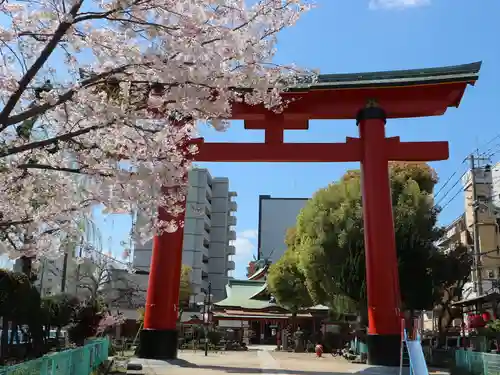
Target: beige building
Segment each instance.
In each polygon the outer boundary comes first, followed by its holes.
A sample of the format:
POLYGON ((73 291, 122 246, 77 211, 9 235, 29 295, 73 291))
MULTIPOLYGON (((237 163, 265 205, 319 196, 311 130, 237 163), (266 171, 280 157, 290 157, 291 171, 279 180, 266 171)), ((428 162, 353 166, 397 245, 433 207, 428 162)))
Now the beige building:
MULTIPOLYGON (((492 178, 492 168, 477 168, 475 172, 476 182, 476 190, 478 206, 478 230, 481 255, 480 259, 483 294, 488 294, 494 292, 500 292, 498 288, 498 280, 500 280, 500 233, 499 229, 500 219, 500 210, 496 209, 495 194, 495 183, 496 179, 492 178)), ((469 171, 462 177, 462 184, 464 191, 464 212, 447 227, 443 237, 437 244, 446 252, 452 250, 459 244, 467 245, 473 251, 474 238, 473 237, 474 211, 471 172, 469 171)), ((469 299, 479 297, 475 287, 475 276, 473 272, 469 282, 464 286, 463 299, 469 299)), ((432 312, 426 312, 423 317, 424 329, 430 330, 434 328, 432 312)), ((460 324, 460 319, 453 323, 453 325, 460 324)))
MULTIPOLYGON (((475 173, 476 181, 476 188, 478 211, 477 215, 478 225, 479 242, 481 255, 480 260, 481 270, 481 274, 483 281, 483 294, 491 293, 493 288, 500 277, 500 250, 499 215, 493 203, 493 185, 492 172, 490 167, 476 169, 475 173)), ((471 176, 470 171, 463 177, 464 197, 464 209, 465 229, 470 239, 470 244, 472 244, 473 238, 473 201, 471 176)), ((462 243, 466 243, 462 238, 462 243)), ((470 298, 467 295, 463 297, 470 298)))

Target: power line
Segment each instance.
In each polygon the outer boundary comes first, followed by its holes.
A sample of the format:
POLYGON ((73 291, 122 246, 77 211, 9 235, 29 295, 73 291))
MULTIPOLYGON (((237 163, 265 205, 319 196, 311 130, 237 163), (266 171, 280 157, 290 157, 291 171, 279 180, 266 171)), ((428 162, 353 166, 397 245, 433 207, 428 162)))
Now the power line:
MULTIPOLYGON (((435 209, 457 185, 461 182, 463 177, 467 174, 468 171, 465 171, 457 180, 445 194, 445 195, 440 198, 437 203, 435 203, 434 207, 435 209)), ((454 197, 453 195, 452 199, 453 199, 463 190, 461 189, 454 197)), ((444 207, 450 203, 450 201, 448 201, 448 203, 440 209, 444 209, 444 207)))
MULTIPOLYGON (((500 148, 496 149, 496 151, 489 155, 484 155, 490 151, 495 147, 500 146, 500 143, 493 146, 489 148, 486 152, 480 153, 480 148, 483 148, 489 145, 497 139, 500 139, 500 133, 492 137, 488 141, 472 151, 470 154, 478 153, 479 159, 490 159, 495 155, 500 152, 500 148), (481 154, 488 157, 487 158, 481 157, 481 154)), ((456 176, 459 171, 464 163, 469 159, 469 156, 465 157, 460 166, 445 182, 443 185, 434 196, 436 200, 436 198, 444 189, 447 186, 454 176, 456 176)), ((434 207, 437 207, 444 199, 453 189, 460 182, 463 177, 468 171, 467 169, 458 179, 447 191, 443 197, 436 203, 434 207)), ((460 193, 456 193, 452 198, 452 199, 442 206, 441 209, 442 210, 451 203, 451 201, 460 193)))
MULTIPOLYGON (((460 190, 450 199, 441 207, 441 211, 445 209, 461 192, 462 194, 462 190, 460 190)), ((436 204, 435 208, 437 206, 436 204)))
POLYGON ((437 193, 434 194, 434 197, 437 198, 437 197, 440 193, 447 185, 451 180, 457 173, 459 171, 455 171, 445 182, 437 192, 437 193))

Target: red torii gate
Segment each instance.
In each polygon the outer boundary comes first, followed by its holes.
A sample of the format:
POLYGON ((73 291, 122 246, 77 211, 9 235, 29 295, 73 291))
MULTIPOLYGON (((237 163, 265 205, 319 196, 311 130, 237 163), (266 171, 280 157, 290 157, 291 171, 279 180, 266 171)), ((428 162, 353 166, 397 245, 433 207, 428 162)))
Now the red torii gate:
MULTIPOLYGON (((368 363, 378 365, 399 366, 400 340, 400 295, 388 165, 388 161, 429 161, 448 159, 448 142, 401 142, 399 137, 385 138, 386 118, 418 117, 443 115, 448 107, 458 107, 467 85, 476 83, 481 65, 477 63, 442 68, 355 74, 323 75, 316 81, 293 87, 282 94, 285 100, 291 100, 283 113, 277 114, 260 106, 251 106, 239 103, 233 104, 232 118, 245 120, 245 129, 265 129, 265 143, 204 143, 203 139, 192 140, 199 145, 199 152, 195 156, 195 161, 243 162, 361 162, 369 324, 367 337, 368 363), (283 143, 284 130, 307 130, 311 119, 355 119, 359 128, 359 138, 347 138, 346 143, 283 143)), ((177 357, 178 339, 176 325, 178 313, 179 283, 182 258, 183 228, 173 233, 164 233, 154 239, 144 324, 141 336, 139 354, 142 358, 173 359, 177 357)), ((160 210, 160 220, 171 220, 164 210, 160 210)), ((176 217, 175 220, 183 221, 185 217, 176 217)))

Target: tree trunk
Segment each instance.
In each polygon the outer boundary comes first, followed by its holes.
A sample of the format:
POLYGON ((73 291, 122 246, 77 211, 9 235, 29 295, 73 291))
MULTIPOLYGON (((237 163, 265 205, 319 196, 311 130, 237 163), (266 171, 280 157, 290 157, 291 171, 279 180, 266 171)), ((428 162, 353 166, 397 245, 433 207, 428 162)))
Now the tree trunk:
POLYGON ((3 318, 2 316, 2 322, 1 343, 1 350, 0 357, 2 362, 3 362, 7 359, 8 355, 8 345, 9 327, 9 323, 8 319, 4 316, 3 318))
POLYGON ((443 303, 442 306, 441 310, 438 317, 438 338, 437 347, 440 348, 444 346, 445 344, 447 331, 449 326, 451 322, 451 312, 449 311, 449 307, 448 303, 443 303))
POLYGON ((32 282, 36 280, 36 276, 33 272, 32 267, 32 263, 33 257, 22 256, 21 259, 22 264, 21 267, 21 272, 28 276, 28 277, 31 283, 32 282))

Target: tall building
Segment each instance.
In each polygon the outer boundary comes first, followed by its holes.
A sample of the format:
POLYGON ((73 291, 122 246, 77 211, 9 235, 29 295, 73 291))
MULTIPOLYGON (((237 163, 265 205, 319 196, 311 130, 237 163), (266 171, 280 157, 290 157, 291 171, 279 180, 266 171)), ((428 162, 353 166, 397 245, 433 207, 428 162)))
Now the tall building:
MULTIPOLYGON (((75 295, 77 291, 77 281, 74 276, 75 275, 77 266, 72 255, 70 255, 65 259, 64 255, 56 259, 51 259, 41 258, 39 267, 36 269, 37 277, 33 285, 39 290, 41 298, 62 293, 62 281, 65 276, 65 283, 64 292, 75 295), (66 260, 66 270, 64 271, 65 265, 64 264, 66 260), (64 272, 67 274, 64 276, 64 272)), ((13 269, 16 272, 22 272, 22 259, 17 259, 14 264, 13 269)))
POLYGON ((269 195, 260 195, 259 200, 258 244, 258 259, 266 259, 272 262, 276 262, 284 253, 286 249, 284 241, 287 230, 295 226, 297 217, 301 210, 307 202, 309 198, 274 198, 269 195))
MULTIPOLYGON (((236 238, 236 234, 233 228, 236 224, 234 213, 237 209, 237 204, 231 199, 238 194, 229 190, 229 179, 219 177, 212 177, 207 169, 195 168, 189 172, 189 189, 186 202, 186 214, 184 228, 183 253, 183 264, 192 268, 191 281, 193 292, 192 302, 197 303, 203 301, 205 295, 203 291, 207 291, 209 281, 211 284, 213 301, 219 301, 226 298, 225 287, 235 268, 232 258, 235 254, 235 248, 233 242, 236 238)), ((133 263, 134 267, 141 270, 149 270, 152 250, 152 241, 142 245, 137 243, 134 250, 133 263)))
MULTIPOLYGON (((477 228, 481 255, 480 259, 483 294, 487 294, 497 290, 498 280, 500 280, 500 248, 499 213, 495 205, 495 189, 500 192, 500 183, 495 187, 494 168, 486 167, 475 169, 476 191, 478 205, 477 220, 477 228)), ((471 170, 462 177, 462 183, 464 191, 464 213, 446 228, 445 234, 438 244, 445 251, 451 250, 459 243, 468 246, 473 249, 474 240, 473 236, 474 214, 471 170)), ((474 287, 474 275, 472 275, 470 284, 465 285, 463 298, 478 297, 474 287)))

